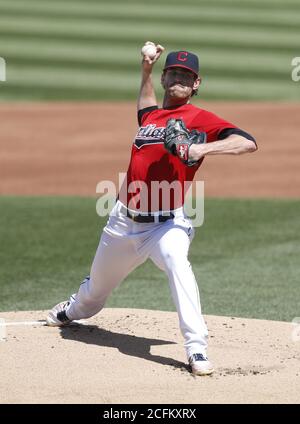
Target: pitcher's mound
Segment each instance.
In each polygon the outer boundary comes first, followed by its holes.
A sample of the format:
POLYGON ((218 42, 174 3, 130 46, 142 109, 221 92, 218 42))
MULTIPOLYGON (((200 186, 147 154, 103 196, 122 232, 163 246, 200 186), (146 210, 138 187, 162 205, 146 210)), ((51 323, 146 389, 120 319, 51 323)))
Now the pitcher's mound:
POLYGON ((44 322, 46 311, 23 312, 0 312, 0 358, 1 364, 0 403, 159 403, 299 403, 300 383, 300 341, 295 332, 295 328, 291 323, 225 317, 205 316, 209 330, 209 359, 215 364, 215 373, 208 377, 194 377, 187 367, 182 335, 179 330, 177 314, 173 312, 123 309, 104 309, 100 314, 82 323, 63 328, 45 327, 44 322))

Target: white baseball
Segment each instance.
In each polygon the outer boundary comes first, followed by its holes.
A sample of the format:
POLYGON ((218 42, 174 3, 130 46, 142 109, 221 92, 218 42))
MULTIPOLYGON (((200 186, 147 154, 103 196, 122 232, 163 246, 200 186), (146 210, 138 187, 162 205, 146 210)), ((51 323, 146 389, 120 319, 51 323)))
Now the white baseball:
POLYGON ((153 59, 156 55, 157 52, 156 49, 155 45, 149 44, 148 45, 144 45, 141 51, 142 55, 146 55, 151 59, 153 59))

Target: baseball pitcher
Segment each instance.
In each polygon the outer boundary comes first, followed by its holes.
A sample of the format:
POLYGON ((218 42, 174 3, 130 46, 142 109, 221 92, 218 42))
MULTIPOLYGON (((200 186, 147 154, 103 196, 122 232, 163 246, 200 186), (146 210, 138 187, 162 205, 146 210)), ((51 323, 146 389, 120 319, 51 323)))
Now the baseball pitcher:
POLYGON ((141 85, 137 105, 137 112, 139 128, 132 146, 132 152, 126 178, 103 232, 89 275, 82 283, 77 293, 71 296, 69 300, 60 303, 51 310, 47 318, 48 326, 58 326, 67 325, 73 320, 91 317, 103 308, 108 297, 127 275, 149 258, 167 275, 172 297, 178 313, 180 328, 183 336, 187 359, 194 375, 207 375, 213 373, 213 366, 206 355, 208 331, 202 315, 198 287, 188 256, 189 247, 194 235, 194 229, 184 210, 184 202, 186 182, 192 181, 205 156, 220 154, 239 154, 256 151, 257 147, 254 138, 242 129, 210 112, 192 105, 191 98, 196 94, 201 82, 198 57, 193 53, 186 51, 176 51, 168 54, 161 76, 161 83, 164 89, 164 97, 162 107, 158 107, 152 79, 152 69, 165 49, 161 46, 148 41, 143 51, 141 85), (164 181, 176 188, 163 194, 152 189, 164 181), (154 50, 154 55, 149 56, 150 47, 154 50))

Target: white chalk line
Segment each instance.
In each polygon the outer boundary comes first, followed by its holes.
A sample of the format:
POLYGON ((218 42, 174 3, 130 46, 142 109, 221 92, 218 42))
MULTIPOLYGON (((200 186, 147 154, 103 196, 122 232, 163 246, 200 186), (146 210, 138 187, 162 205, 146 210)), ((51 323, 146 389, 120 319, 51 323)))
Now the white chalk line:
POLYGON ((0 318, 0 342, 6 341, 6 327, 3 326, 3 325, 5 322, 6 321, 2 318, 0 318), (2 323, 2 328, 1 326, 2 323))
MULTIPOLYGON (((29 321, 11 322, 6 322, 0 321, 0 327, 13 326, 23 326, 21 325, 27 326, 25 325, 31 326, 38 325, 43 326, 47 326, 47 325, 46 321, 29 321)), ((88 322, 86 321, 75 321, 75 320, 69 325, 72 325, 72 323, 79 324, 84 324, 88 322)))
MULTIPOLYGON (((0 342, 4 342, 7 341, 7 327, 10 326, 47 326, 47 324, 46 320, 34 321, 17 321, 7 322, 4 318, 0 318, 0 342)), ((68 326, 72 326, 72 324, 85 324, 88 322, 86 321, 77 321, 73 320, 68 326)), ((56 327, 60 328, 63 326, 57 326, 56 327)))
POLYGON ((46 321, 26 321, 22 322, 5 322, 0 323, 0 326, 12 326, 29 325, 46 325, 46 321))

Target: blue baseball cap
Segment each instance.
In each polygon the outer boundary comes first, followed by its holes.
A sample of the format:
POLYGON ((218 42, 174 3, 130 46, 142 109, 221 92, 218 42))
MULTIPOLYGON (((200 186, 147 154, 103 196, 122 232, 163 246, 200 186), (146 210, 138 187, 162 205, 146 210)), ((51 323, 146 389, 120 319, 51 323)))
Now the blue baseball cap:
POLYGON ((170 52, 167 57, 165 63, 164 70, 168 69, 172 67, 179 67, 190 70, 198 76, 199 72, 199 61, 198 56, 192 53, 185 51, 178 51, 176 52, 170 52))

